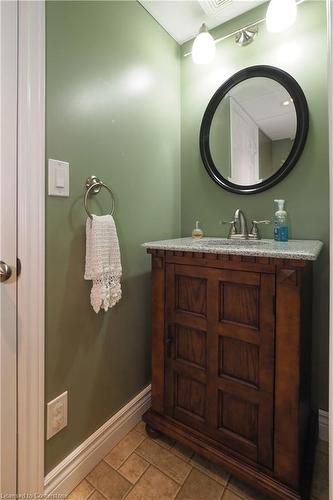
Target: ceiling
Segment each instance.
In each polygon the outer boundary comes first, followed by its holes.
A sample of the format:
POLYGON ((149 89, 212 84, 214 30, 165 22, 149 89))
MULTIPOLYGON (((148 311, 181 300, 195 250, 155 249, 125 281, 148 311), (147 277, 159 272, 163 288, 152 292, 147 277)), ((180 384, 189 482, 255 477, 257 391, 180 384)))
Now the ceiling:
POLYGON ((196 36, 202 23, 206 23, 209 30, 258 6, 268 0, 181 0, 138 0, 142 5, 169 34, 180 44, 191 39, 196 36))
POLYGON ((294 139, 296 134, 297 120, 295 107, 287 90, 278 83, 273 80, 266 78, 251 78, 235 86, 228 94, 233 97, 247 114, 269 138, 273 141, 285 139, 294 139), (288 102, 288 105, 283 104, 288 102))

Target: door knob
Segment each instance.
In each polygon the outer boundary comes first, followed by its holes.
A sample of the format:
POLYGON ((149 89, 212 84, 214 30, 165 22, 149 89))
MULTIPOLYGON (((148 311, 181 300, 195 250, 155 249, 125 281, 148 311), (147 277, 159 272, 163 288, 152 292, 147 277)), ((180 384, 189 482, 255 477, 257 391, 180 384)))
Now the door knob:
POLYGON ((11 277, 12 273, 11 267, 6 264, 5 262, 1 261, 0 262, 0 282, 4 282, 8 280, 11 277))

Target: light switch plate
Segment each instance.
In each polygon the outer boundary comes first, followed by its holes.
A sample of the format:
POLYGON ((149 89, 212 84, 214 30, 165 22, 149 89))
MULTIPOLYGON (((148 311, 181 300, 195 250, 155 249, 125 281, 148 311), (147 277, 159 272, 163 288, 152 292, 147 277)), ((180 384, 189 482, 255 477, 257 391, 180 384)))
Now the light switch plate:
POLYGON ((48 194, 51 196, 56 196, 69 197, 69 163, 67 162, 52 159, 48 159, 48 194))
POLYGON ((54 435, 67 426, 68 420, 68 391, 66 391, 47 404, 47 440, 54 436, 54 435))

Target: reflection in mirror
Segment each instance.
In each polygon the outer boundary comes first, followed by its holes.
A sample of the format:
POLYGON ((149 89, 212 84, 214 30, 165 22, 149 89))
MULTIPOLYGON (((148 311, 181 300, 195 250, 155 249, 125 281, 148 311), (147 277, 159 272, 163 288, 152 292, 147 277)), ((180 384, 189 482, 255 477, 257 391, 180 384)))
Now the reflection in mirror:
POLYGON ((220 102, 213 117, 209 137, 209 143, 212 159, 216 167, 224 178, 235 184, 246 186, 257 184, 272 176, 284 164, 292 149, 296 133, 297 123, 297 117, 293 100, 285 88, 275 80, 264 77, 254 77, 243 81, 233 87, 220 102))

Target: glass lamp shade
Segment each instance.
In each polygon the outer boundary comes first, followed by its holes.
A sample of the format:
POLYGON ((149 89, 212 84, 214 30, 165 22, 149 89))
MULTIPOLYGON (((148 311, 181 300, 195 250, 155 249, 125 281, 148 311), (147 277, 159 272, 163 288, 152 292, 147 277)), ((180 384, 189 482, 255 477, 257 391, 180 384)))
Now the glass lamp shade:
POLYGON ((192 59, 195 64, 207 64, 211 62, 215 57, 216 49, 215 43, 213 37, 208 33, 207 28, 203 27, 200 32, 195 39, 192 48, 192 59))
POLYGON ((297 15, 297 9, 296 0, 271 0, 267 10, 266 19, 266 24, 268 32, 277 33, 287 30, 295 23, 297 15))

